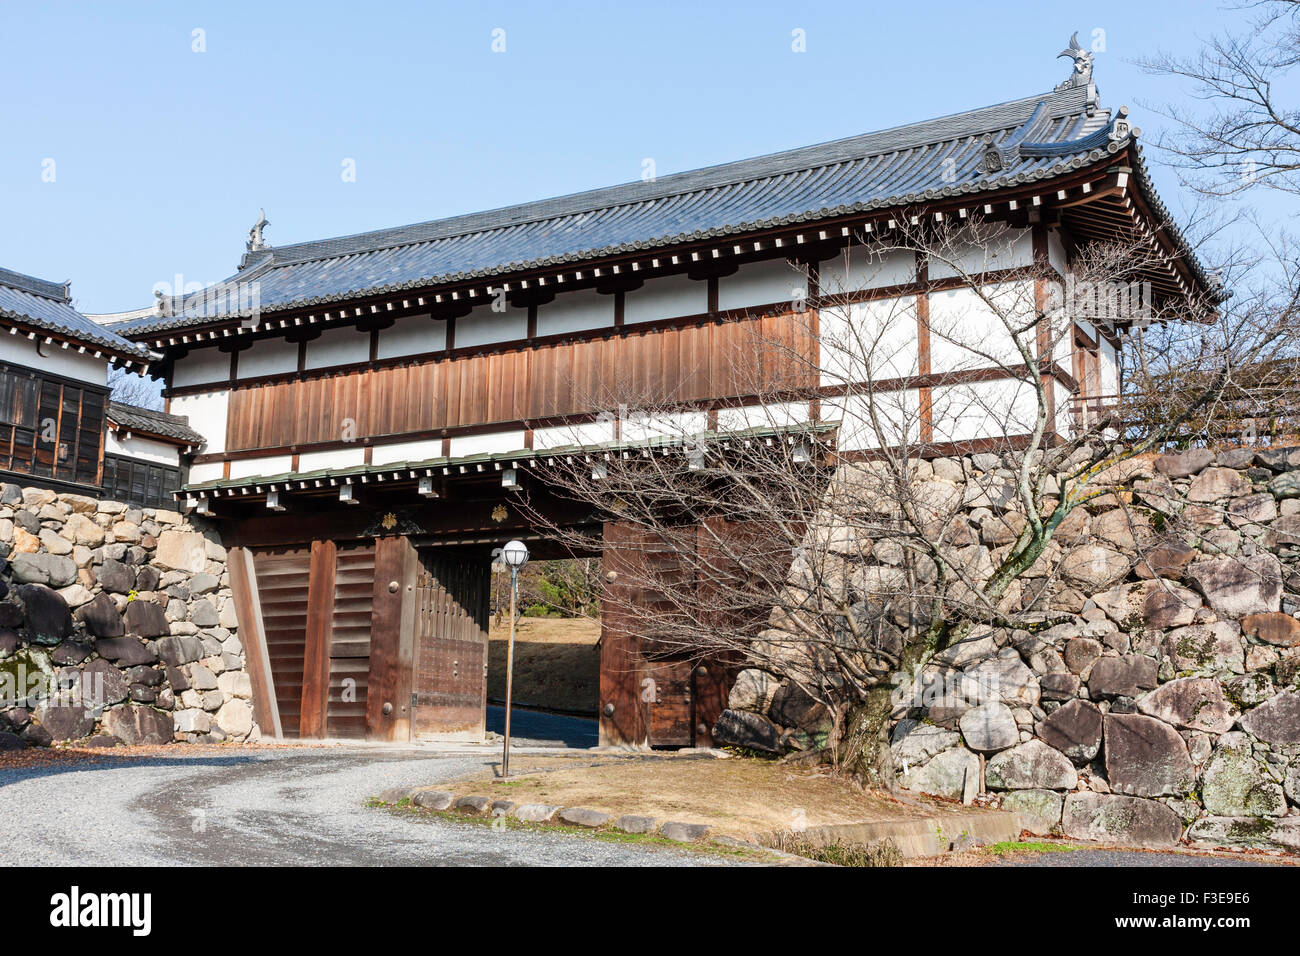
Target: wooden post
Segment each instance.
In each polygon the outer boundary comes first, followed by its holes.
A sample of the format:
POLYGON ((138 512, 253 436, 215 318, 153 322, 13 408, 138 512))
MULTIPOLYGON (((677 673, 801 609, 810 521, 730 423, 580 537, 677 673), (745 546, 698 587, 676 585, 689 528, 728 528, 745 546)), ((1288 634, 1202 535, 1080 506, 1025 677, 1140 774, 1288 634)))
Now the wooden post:
POLYGON ((312 542, 309 575, 300 737, 326 737, 330 681, 330 667, 337 550, 333 540, 317 540, 312 542))
POLYGON ((411 735, 411 697, 414 639, 415 591, 418 556, 408 538, 395 536, 376 539, 368 688, 366 707, 366 734, 368 739, 387 740, 408 740, 411 735))
MULTIPOLYGON (((635 622, 623 620, 612 600, 605 603, 601 623, 599 742, 601 746, 644 745, 648 743, 648 705, 641 699, 644 666, 635 622)), ((602 573, 604 580, 602 589, 607 595, 619 588, 633 587, 637 575, 628 573, 645 559, 633 528, 613 522, 606 522, 603 529, 602 573)))
POLYGON ((238 636, 245 649, 248 671, 253 691, 254 716, 263 734, 282 739, 283 732, 272 679, 251 552, 242 547, 230 547, 228 551, 228 568, 238 624, 238 636))

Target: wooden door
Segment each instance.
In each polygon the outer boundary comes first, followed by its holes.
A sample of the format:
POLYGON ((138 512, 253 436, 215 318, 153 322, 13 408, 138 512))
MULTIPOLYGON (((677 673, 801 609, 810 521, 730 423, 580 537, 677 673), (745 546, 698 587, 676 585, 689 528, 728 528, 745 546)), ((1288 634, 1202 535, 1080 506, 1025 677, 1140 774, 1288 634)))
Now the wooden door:
POLYGON ((282 731, 286 737, 298 737, 300 732, 306 643, 310 550, 306 548, 260 550, 253 552, 253 562, 261 608, 263 634, 282 731))
POLYGON ((328 694, 326 714, 326 736, 340 738, 364 738, 366 734, 366 708, 369 677, 372 604, 374 584, 375 551, 373 545, 338 549, 333 586, 332 624, 329 645, 328 694))
POLYGON ((467 559, 451 553, 431 552, 423 555, 417 576, 415 630, 415 668, 412 698, 412 736, 439 734, 464 734, 481 738, 484 731, 490 578, 490 568, 480 555, 467 559))

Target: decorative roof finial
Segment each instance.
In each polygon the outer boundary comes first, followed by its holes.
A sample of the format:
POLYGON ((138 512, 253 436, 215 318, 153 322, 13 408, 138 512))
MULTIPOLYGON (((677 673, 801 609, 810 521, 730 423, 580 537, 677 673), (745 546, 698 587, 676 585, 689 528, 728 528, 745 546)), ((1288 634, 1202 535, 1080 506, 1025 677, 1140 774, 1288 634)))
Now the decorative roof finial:
POLYGON ((258 219, 249 231, 249 237, 246 247, 249 252, 254 252, 269 248, 263 237, 263 230, 270 224, 265 216, 264 209, 260 209, 258 219))
POLYGON ((1069 46, 1058 54, 1058 58, 1070 56, 1073 60, 1073 70, 1070 77, 1056 87, 1056 91, 1089 86, 1092 82, 1093 54, 1080 46, 1077 31, 1072 34, 1069 46))

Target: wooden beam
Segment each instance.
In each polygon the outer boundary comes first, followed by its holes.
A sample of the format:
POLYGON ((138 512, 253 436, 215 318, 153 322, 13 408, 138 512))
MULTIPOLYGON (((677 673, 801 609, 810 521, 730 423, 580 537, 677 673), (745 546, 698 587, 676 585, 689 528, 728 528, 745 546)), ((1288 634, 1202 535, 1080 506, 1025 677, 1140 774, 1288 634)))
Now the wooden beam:
POLYGON ((312 542, 309 575, 300 737, 327 737, 327 719, 330 679, 330 664, 337 550, 333 541, 318 539, 312 542))
POLYGON ((253 694, 254 717, 264 735, 279 739, 284 737, 271 672, 255 572, 251 552, 243 547, 236 546, 228 548, 228 569, 238 625, 238 636, 244 648, 253 694))

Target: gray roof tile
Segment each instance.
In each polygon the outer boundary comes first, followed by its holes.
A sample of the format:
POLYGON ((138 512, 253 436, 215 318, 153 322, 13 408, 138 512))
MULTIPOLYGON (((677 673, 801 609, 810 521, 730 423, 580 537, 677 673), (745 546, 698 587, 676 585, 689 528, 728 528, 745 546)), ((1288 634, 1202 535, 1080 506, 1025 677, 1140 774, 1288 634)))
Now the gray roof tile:
MULTIPOLYGON (((1128 145, 1129 138, 1110 139, 1111 112, 1089 107, 1086 88, 1053 92, 902 127, 659 178, 483 212, 356 235, 259 250, 246 255, 243 270, 217 287, 232 290, 240 283, 257 282, 261 312, 316 305, 369 295, 488 277, 634 251, 956 195, 974 194, 1045 179, 1094 163, 1128 145), (998 145, 1005 162, 997 172, 984 171, 985 137, 998 145)), ((172 305, 170 316, 157 312, 112 326, 135 337, 248 312, 225 307, 234 295, 212 310, 212 297, 193 296, 172 305)))
POLYGON ((79 345, 86 345, 148 361, 148 349, 129 340, 87 318, 72 307, 66 286, 0 268, 0 316, 32 326, 79 345))

